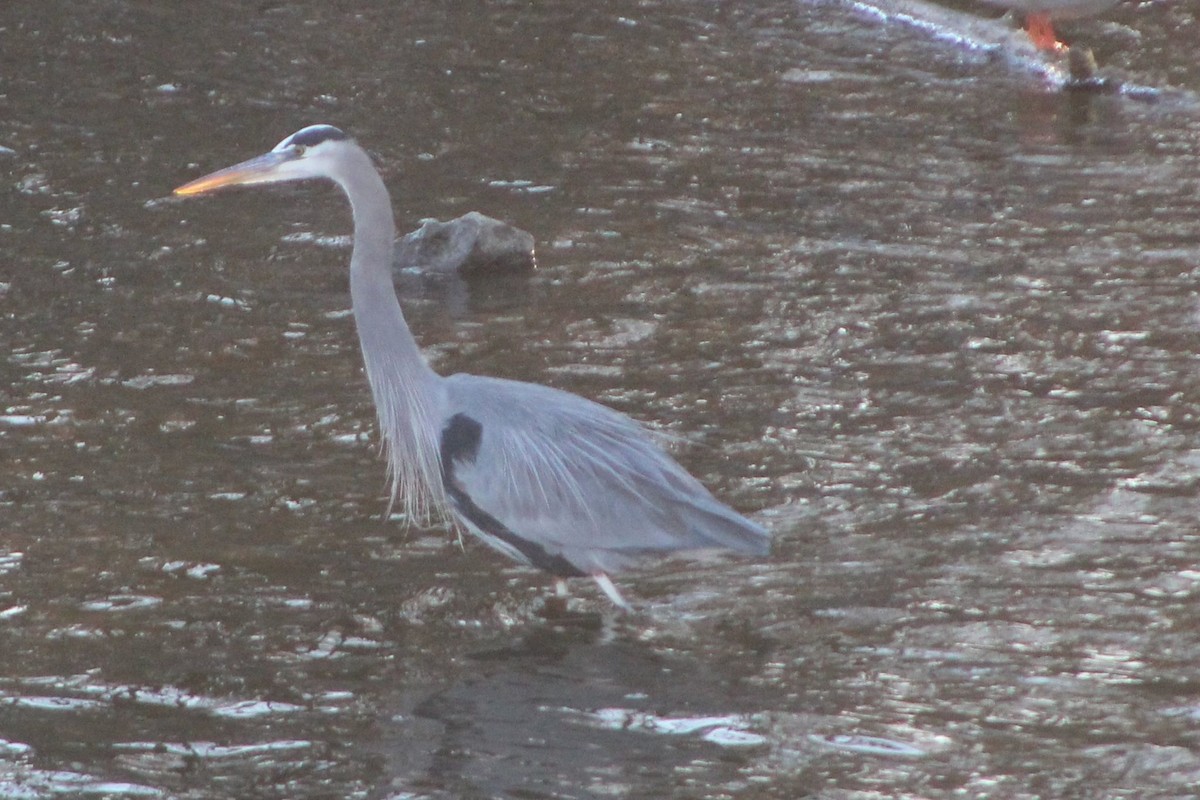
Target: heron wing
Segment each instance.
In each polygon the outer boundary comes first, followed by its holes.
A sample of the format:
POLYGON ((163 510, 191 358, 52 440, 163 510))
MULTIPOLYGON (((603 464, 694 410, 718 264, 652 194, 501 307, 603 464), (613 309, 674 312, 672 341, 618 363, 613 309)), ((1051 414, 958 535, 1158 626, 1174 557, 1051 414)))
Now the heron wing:
POLYGON ((616 411, 569 393, 539 385, 468 375, 454 375, 447 379, 450 412, 442 434, 443 477, 453 504, 472 530, 514 558, 563 574, 616 571, 642 556, 689 549, 723 548, 750 554, 764 554, 768 547, 768 532, 720 502, 660 448, 643 427, 616 411), (498 542, 488 538, 498 531, 503 541, 498 542))

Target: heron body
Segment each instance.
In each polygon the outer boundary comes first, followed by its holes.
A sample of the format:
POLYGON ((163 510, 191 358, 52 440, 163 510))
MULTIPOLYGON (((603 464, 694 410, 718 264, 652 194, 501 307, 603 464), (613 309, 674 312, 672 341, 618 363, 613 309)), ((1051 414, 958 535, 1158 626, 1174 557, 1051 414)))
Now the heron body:
POLYGON ((354 224, 354 245, 350 266, 352 307, 388 464, 392 496, 412 520, 450 519, 511 559, 548 571, 560 579, 590 575, 617 605, 627 606, 607 576, 645 559, 678 551, 717 549, 762 556, 769 551, 769 533, 722 503, 668 455, 641 426, 623 414, 573 394, 542 385, 464 374, 442 377, 427 364, 403 316, 390 273, 395 233, 390 196, 368 155, 341 131, 326 124, 300 129, 264 155, 211 174, 176 189, 176 195, 195 195, 223 187, 326 177, 340 186, 350 201, 354 224))

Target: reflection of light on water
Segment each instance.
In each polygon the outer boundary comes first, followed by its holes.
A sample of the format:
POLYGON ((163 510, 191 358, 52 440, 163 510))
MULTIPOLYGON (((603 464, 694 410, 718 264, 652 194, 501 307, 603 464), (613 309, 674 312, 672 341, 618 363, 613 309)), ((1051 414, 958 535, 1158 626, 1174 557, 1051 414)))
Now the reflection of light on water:
POLYGON ((176 687, 149 688, 100 682, 85 674, 74 676, 47 676, 23 678, 3 682, 12 686, 43 691, 52 690, 59 693, 55 695, 24 695, 0 691, 0 706, 15 706, 50 711, 76 711, 108 708, 110 703, 136 704, 146 706, 205 712, 215 717, 231 719, 257 718, 290 714, 303 711, 304 707, 290 703, 252 699, 244 700, 215 698, 191 693, 176 687))
POLYGON ((187 374, 144 374, 121 381, 121 385, 131 389, 142 390, 155 387, 166 386, 177 386, 188 385, 194 381, 195 376, 187 374))
POLYGON ((540 194, 554 191, 556 187, 548 185, 538 185, 531 181, 523 179, 506 180, 500 179, 489 180, 487 186, 494 188, 500 188, 509 189, 518 192, 533 194, 540 194))
POLYGON ((265 701, 244 701, 240 702, 221 704, 212 708, 212 715, 220 717, 241 719, 252 718, 296 712, 303 709, 299 706, 288 703, 265 701))
MULTIPOLYGON (((205 579, 222 569, 219 565, 210 563, 196 563, 180 560, 165 561, 158 567, 162 572, 170 574, 181 574, 194 579, 205 579)), ((151 569, 155 568, 156 560, 152 558, 139 559, 139 563, 151 569)))
POLYGON ((732 747, 755 746, 766 744, 768 739, 752 731, 756 720, 750 715, 730 715, 695 717, 668 717, 631 709, 615 708, 606 708, 588 712, 582 712, 571 709, 565 709, 586 723, 599 728, 676 736, 699 735, 701 739, 723 746, 732 747))
POLYGON ((97 600, 87 601, 81 604, 81 608, 86 611, 103 612, 115 612, 137 610, 142 610, 158 606, 162 603, 162 599, 158 597, 137 595, 121 594, 97 600))
MULTIPOLYGON (((42 798, 50 796, 70 796, 116 798, 127 797, 164 797, 167 793, 154 787, 128 782, 104 781, 78 772, 33 769, 27 765, 35 750, 27 744, 0 740, 0 796, 7 798, 42 798)), ((314 743, 306 740, 280 740, 236 745, 223 745, 212 742, 119 742, 112 745, 113 750, 124 753, 119 759, 124 766, 158 775, 150 761, 168 761, 168 767, 176 770, 184 768, 180 758, 192 762, 199 760, 256 760, 277 755, 309 751, 314 743)))
POLYGON ((1116 648, 1105 650, 1094 648, 1087 648, 1078 669, 1078 677, 1087 680, 1093 680, 1109 683, 1135 683, 1141 681, 1140 674, 1146 666, 1136 653, 1126 649, 1116 648))
POLYGON ((273 657, 278 661, 290 663, 315 660, 332 660, 344 658, 354 650, 365 651, 376 650, 382 647, 381 643, 375 640, 359 636, 348 636, 338 630, 331 630, 322 635, 313 647, 298 650, 294 653, 283 653, 273 657))
POLYGON ((205 301, 226 308, 235 308, 239 310, 248 310, 251 306, 244 301, 236 298, 229 297, 213 294, 205 295, 205 301))
POLYGON ((925 751, 917 747, 893 740, 877 737, 857 735, 840 735, 824 736, 813 734, 807 738, 813 743, 834 749, 843 751, 873 755, 914 758, 928 755, 925 751))
POLYGON ((19 742, 14 742, 0 738, 0 758, 10 758, 26 756, 33 754, 33 748, 29 745, 19 742))
POLYGON ((10 551, 6 552, 0 552, 0 576, 9 573, 19 568, 24 558, 24 553, 16 551, 10 551))
POLYGON ((0 706, 14 707, 44 711, 79 711, 98 710, 107 706, 102 702, 88 699, 52 696, 26 696, 8 695, 0 693, 0 706))
MULTIPOLYGON (((767 719, 761 715, 736 714, 695 717, 670 717, 626 708, 605 708, 588 712, 566 710, 587 724, 604 729, 675 736, 695 736, 723 747, 752 747, 770 744, 770 738, 754 729, 764 730, 768 725, 767 719)), ((914 745, 886 738, 853 734, 824 735, 808 734, 804 738, 810 743, 823 748, 866 755, 905 758, 919 758, 928 755, 926 750, 914 745)))
POLYGON ((47 421, 46 415, 22 414, 6 414, 0 416, 0 424, 9 427, 29 427, 41 424, 47 421))
MULTIPOLYGON (((113 743, 112 748, 116 753, 116 763, 124 770, 150 782, 177 779, 177 775, 193 770, 199 762, 208 762, 205 766, 222 771, 267 774, 287 773, 312 763, 314 742, 304 739, 283 739, 233 744, 226 744, 210 741, 138 741, 113 743)), ((234 794, 228 796, 258 796, 254 794, 234 794)))
POLYGON ((284 235, 280 240, 294 244, 312 244, 317 246, 335 249, 345 249, 350 247, 352 243, 352 237, 344 235, 334 236, 317 234, 312 232, 300 232, 284 235))
POLYGON ((113 749, 123 751, 165 753, 204 759, 239 758, 312 748, 313 742, 306 740, 280 740, 276 741, 237 745, 222 745, 212 742, 171 743, 167 742, 134 742, 114 743, 113 749))
POLYGON ((152 787, 130 783, 101 781, 79 773, 60 771, 48 771, 18 768, 14 770, 4 769, 0 774, 0 796, 7 798, 41 798, 49 796, 76 796, 109 798, 126 797, 164 797, 166 793, 152 787))

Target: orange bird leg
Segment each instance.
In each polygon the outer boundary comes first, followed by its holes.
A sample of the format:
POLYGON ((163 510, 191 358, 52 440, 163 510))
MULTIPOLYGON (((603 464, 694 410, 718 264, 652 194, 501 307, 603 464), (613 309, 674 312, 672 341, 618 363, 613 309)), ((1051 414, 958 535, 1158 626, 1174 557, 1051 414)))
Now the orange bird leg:
POLYGON ((1025 28, 1035 47, 1042 50, 1059 52, 1066 49, 1066 45, 1059 42, 1054 31, 1050 15, 1043 12, 1032 12, 1027 14, 1025 28))

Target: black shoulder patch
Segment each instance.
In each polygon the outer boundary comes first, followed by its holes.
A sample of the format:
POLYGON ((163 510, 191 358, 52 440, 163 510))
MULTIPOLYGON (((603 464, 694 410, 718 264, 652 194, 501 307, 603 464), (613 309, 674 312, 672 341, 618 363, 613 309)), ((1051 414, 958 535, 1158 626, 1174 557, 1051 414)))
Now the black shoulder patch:
POLYGON ((472 418, 460 412, 451 418, 441 434, 440 451, 444 472, 451 473, 455 462, 473 462, 478 454, 482 435, 482 425, 472 418))
POLYGON ((563 577, 578 577, 586 574, 561 555, 549 553, 541 544, 522 538, 477 505, 455 475, 455 465, 463 463, 475 462, 482 440, 482 424, 462 412, 451 417, 441 434, 440 445, 443 484, 454 508, 485 540, 490 538, 501 541, 517 552, 526 563, 563 577))
POLYGON ((285 142, 289 145, 305 147, 311 147, 330 140, 344 140, 349 138, 343 131, 333 126, 324 124, 319 124, 304 128, 290 136, 285 142))

